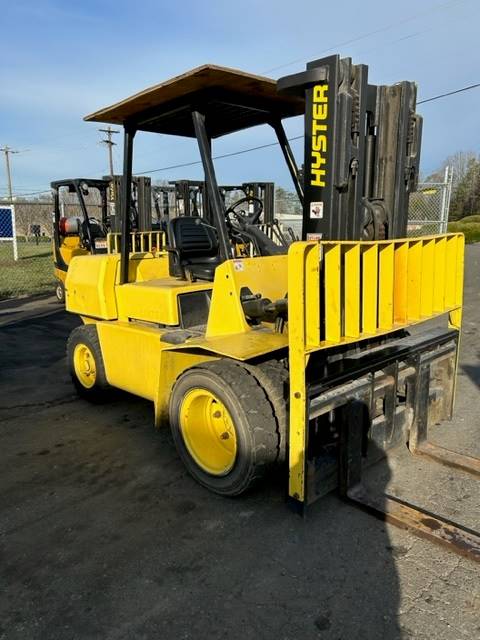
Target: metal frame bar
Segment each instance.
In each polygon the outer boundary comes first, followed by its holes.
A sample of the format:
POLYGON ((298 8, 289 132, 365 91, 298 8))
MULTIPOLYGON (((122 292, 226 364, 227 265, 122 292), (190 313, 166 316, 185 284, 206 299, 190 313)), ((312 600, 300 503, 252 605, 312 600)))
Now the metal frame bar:
POLYGON ((79 181, 74 181, 73 183, 75 190, 83 216, 85 225, 87 238, 90 245, 90 250, 92 254, 96 254, 95 245, 92 236, 89 221, 88 211, 86 207, 85 201, 79 185, 79 181))
POLYGON ((233 257, 233 251, 230 244, 224 214, 224 209, 216 177, 212 158, 211 147, 205 125, 205 116, 197 110, 192 110, 192 117, 195 131, 205 175, 205 181, 208 195, 214 216, 219 237, 219 246, 220 256, 225 260, 229 259, 233 257))
POLYGON ((301 204, 304 205, 304 190, 299 178, 299 172, 294 155, 285 132, 282 122, 278 120, 274 120, 271 124, 275 132, 294 185, 296 191, 301 204))
POLYGON ((53 230, 54 244, 54 256, 55 254, 54 266, 58 269, 65 272, 68 270, 68 266, 63 259, 60 250, 60 235, 59 231, 60 209, 60 197, 59 192, 60 186, 51 184, 54 198, 54 226, 53 230))
POLYGON ((123 179, 121 199, 120 210, 122 218, 121 239, 120 284, 126 284, 129 280, 129 243, 130 221, 130 213, 132 186, 133 143, 136 130, 125 123, 124 130, 124 149, 123 172, 123 179))

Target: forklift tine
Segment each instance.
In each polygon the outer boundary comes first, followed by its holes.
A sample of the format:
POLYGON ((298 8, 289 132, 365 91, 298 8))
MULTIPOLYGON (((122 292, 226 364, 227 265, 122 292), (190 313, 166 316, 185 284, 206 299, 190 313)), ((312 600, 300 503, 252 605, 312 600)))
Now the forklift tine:
POLYGON ((480 563, 480 535, 476 532, 404 501, 382 493, 376 494, 367 490, 362 482, 362 431, 367 408, 365 402, 357 399, 352 401, 346 406, 345 419, 342 424, 340 436, 339 463, 339 484, 340 494, 348 501, 360 507, 384 521, 409 531, 415 535, 446 547, 452 551, 480 563))
POLYGON ((455 468, 475 476, 480 476, 480 458, 478 458, 459 453, 432 443, 426 441, 413 448, 410 447, 411 452, 417 455, 422 455, 428 457, 437 462, 449 467, 455 468))
POLYGON ((409 531, 415 535, 445 547, 454 552, 475 561, 480 563, 480 535, 474 531, 422 509, 385 494, 377 496, 368 492, 362 484, 358 484, 347 491, 346 498, 351 502, 386 522, 409 531))
MULTIPOLYGON (((415 395, 415 417, 410 428, 409 441, 409 451, 416 455, 422 455, 446 466, 458 469, 475 476, 480 476, 480 458, 474 457, 456 452, 433 443, 429 439, 429 401, 431 378, 431 364, 427 362, 418 366, 418 377, 415 395)), ((444 378, 444 386, 447 387, 450 379, 450 389, 453 394, 453 384, 448 374, 450 370, 447 366, 445 370, 447 374, 444 378)), ((450 357, 451 362, 455 357, 453 351, 450 357)), ((449 417, 447 413, 444 417, 449 417)))

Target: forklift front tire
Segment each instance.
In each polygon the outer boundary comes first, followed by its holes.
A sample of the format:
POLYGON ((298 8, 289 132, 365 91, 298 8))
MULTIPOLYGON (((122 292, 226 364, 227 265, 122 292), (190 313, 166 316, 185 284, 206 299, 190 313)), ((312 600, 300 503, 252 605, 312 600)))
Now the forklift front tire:
POLYGON ((189 369, 178 378, 171 395, 169 412, 172 435, 179 455, 189 472, 199 483, 215 493, 226 496, 234 496, 242 494, 264 477, 269 468, 277 461, 279 453, 279 430, 267 393, 258 380, 242 365, 231 360, 216 360, 189 369))
POLYGON ((64 304, 65 302, 65 290, 63 282, 62 283, 59 279, 56 285, 55 292, 56 298, 59 303, 64 304))
POLYGON ((78 326, 71 332, 67 344, 67 357, 72 381, 79 395, 93 402, 98 402, 102 400, 111 388, 106 379, 104 364, 97 330, 94 324, 78 326))

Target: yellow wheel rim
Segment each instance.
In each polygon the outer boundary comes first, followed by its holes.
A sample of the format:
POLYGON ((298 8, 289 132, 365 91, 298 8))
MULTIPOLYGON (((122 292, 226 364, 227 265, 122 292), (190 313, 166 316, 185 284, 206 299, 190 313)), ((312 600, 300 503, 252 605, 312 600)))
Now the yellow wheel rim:
POLYGON ((87 345, 81 343, 75 346, 73 361, 75 373, 77 378, 82 385, 87 388, 92 388, 96 381, 96 365, 94 355, 87 345))
POLYGON ((237 451, 237 442, 235 428, 229 412, 223 403, 211 392, 205 389, 192 389, 185 395, 180 408, 180 427, 185 445, 191 456, 202 470, 212 475, 221 476, 225 475, 234 467, 237 451))

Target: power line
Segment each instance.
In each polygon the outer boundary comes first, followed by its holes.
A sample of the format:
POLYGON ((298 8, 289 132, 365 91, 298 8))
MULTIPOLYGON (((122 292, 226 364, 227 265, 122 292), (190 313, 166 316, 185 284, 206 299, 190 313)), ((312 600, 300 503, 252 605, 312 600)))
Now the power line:
MULTIPOLYGON (((19 192, 26 191, 30 192, 34 189, 40 189, 40 187, 32 187, 34 186, 26 187, 25 186, 19 187, 17 184, 15 187, 15 192, 19 192)), ((0 191, 8 191, 8 187, 6 186, 0 186, 0 191)))
POLYGON ((422 104, 434 101, 446 97, 463 92, 476 88, 480 87, 480 83, 476 83, 462 88, 434 96, 417 102, 417 104, 422 104))
MULTIPOLYGON (((463 92, 475 89, 480 87, 480 83, 476 83, 464 87, 424 99, 417 102, 418 105, 428 103, 463 92)), ((274 142, 265 144, 224 154, 218 155, 213 157, 214 160, 222 159, 235 156, 240 155, 254 151, 277 146, 278 142, 274 142)), ((201 160, 171 165, 146 171, 140 171, 141 174, 150 174, 165 171, 193 166, 202 164, 201 160)), ((49 190, 35 191, 25 193, 21 193, 22 197, 28 195, 37 195, 45 193, 49 193, 49 190)), ((303 135, 300 135, 288 138, 289 142, 295 141, 303 138, 303 135)), ((9 153, 18 153, 18 151, 11 150, 8 146, 0 149, 4 154, 7 147, 9 153)), ((11 188, 9 197, 12 198, 11 188)), ((112 140, 112 145, 116 144, 112 140)), ((4 190, 3 186, 1 189, 4 190)))
MULTIPOLYGON (((435 101, 443 98, 480 87, 480 83, 476 83, 459 89, 437 95, 417 102, 417 105, 435 101)), ((216 156, 211 159, 215 160, 230 157, 278 145, 278 142, 273 142, 229 153, 216 156)), ((140 174, 148 174, 175 169, 193 166, 201 164, 201 160, 167 166, 147 171, 141 171, 140 174)), ((304 135, 288 138, 289 142, 302 139, 304 135)))
POLYGON ((11 200, 15 197, 19 198, 17 197, 23 198, 27 196, 44 194, 45 193, 51 193, 50 189, 46 190, 27 192, 22 192, 21 194, 13 195, 4 195, 0 196, 3 200, 7 199, 11 200))
MULTIPOLYGON (((278 142, 269 143, 233 152, 212 157, 213 160, 215 160, 229 157, 239 155, 253 151, 262 149, 278 145, 278 142)), ((147 171, 142 171, 138 173, 145 174, 149 174, 167 170, 180 168, 202 164, 201 160, 191 162, 178 164, 147 171)), ((303 138, 303 135, 297 136, 287 139, 291 141, 297 140, 303 138)))
POLYGON ((270 73, 301 62, 304 62, 306 57, 312 58, 321 56, 326 53, 336 50, 341 47, 347 46, 389 30, 398 26, 412 21, 435 10, 439 10, 447 8, 448 6, 457 4, 461 2, 465 2, 465 0, 450 0, 447 2, 443 2, 432 5, 427 9, 401 20, 399 20, 364 34, 333 45, 317 53, 302 57, 280 65, 259 72, 265 74, 270 73))

